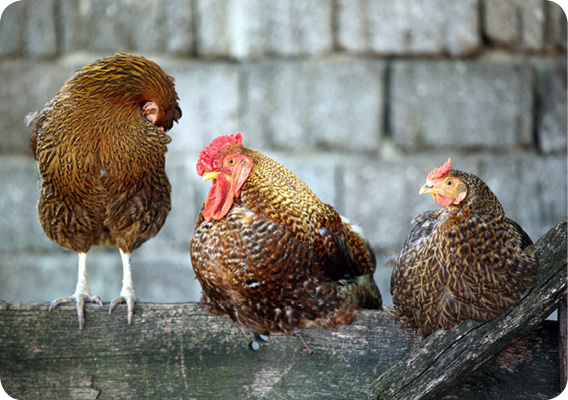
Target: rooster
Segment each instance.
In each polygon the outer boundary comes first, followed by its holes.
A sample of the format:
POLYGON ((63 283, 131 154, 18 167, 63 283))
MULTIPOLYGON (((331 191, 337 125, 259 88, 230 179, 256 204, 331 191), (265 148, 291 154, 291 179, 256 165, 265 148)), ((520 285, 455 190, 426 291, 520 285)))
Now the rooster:
POLYGON ((417 223, 406 240, 402 249, 395 261, 391 281, 391 291, 396 316, 405 325, 417 329, 419 334, 426 337, 440 328, 450 329, 464 320, 488 321, 494 318, 503 311, 517 305, 526 289, 533 284, 538 263, 532 247, 532 240, 517 223, 506 217, 502 207, 497 198, 483 181, 473 174, 451 169, 452 163, 450 158, 443 166, 434 170, 428 175, 426 184, 420 189, 420 194, 432 193, 436 203, 444 207, 436 211, 430 211, 419 214, 412 222, 417 223))
POLYGON ((132 251, 157 234, 164 223, 170 209, 170 184, 165 172, 165 149, 171 139, 166 133, 181 116, 173 80, 155 63, 138 55, 119 54, 99 59, 81 69, 67 81, 54 98, 39 111, 27 117, 26 123, 34 126, 30 146, 40 172, 38 210, 40 223, 49 238, 64 248, 73 250, 79 254, 78 278, 75 293, 69 297, 53 300, 50 310, 63 303, 76 302, 80 330, 84 326, 84 302, 103 303, 99 297, 91 294, 87 279, 87 254, 92 246, 110 246, 119 248, 123 265, 123 285, 119 296, 110 303, 109 313, 118 303, 127 302, 127 322, 131 324, 136 300, 131 272, 130 257, 132 251))
POLYGON ((197 165, 197 171, 204 181, 212 180, 213 184, 199 213, 191 241, 191 258, 194 271, 202 287, 201 305, 212 313, 227 315, 246 332, 254 334, 256 339, 250 344, 255 350, 264 337, 273 332, 294 333, 298 330, 315 326, 332 329, 338 326, 350 324, 359 308, 381 308, 381 297, 373 278, 376 263, 373 251, 359 229, 318 198, 303 181, 290 171, 270 158, 256 151, 243 147, 241 134, 216 137, 201 153, 197 165))

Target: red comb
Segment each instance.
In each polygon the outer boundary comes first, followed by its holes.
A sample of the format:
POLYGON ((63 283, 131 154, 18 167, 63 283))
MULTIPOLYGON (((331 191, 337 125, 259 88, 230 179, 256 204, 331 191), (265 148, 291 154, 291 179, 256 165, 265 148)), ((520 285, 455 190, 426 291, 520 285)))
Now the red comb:
POLYGON ((242 136, 240 132, 235 135, 223 135, 216 138, 212 140, 210 144, 201 151, 198 162, 196 167, 199 176, 202 176, 205 171, 209 170, 209 171, 213 170, 213 161, 219 153, 227 147, 233 145, 242 145, 242 136))
POLYGON ((452 165, 451 157, 447 159, 449 160, 440 167, 435 169, 429 173, 427 177, 428 181, 433 181, 439 179, 451 169, 452 165))

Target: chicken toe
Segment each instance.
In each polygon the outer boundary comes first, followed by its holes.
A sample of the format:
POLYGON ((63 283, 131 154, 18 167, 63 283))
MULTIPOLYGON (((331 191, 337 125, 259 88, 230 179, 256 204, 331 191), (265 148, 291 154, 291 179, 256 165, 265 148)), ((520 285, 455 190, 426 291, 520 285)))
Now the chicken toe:
POLYGON ((120 295, 112 301, 109 307, 109 315, 118 304, 125 303, 127 304, 127 320, 128 324, 132 323, 134 312, 134 306, 137 300, 133 287, 130 292, 127 290, 122 290, 120 295))
POLYGON ((126 303, 128 311, 127 318, 128 324, 131 324, 132 322, 134 311, 134 306, 137 300, 133 284, 131 267, 130 260, 130 253, 127 253, 120 249, 120 252, 123 265, 123 284, 120 295, 111 302, 109 309, 109 315, 112 311, 118 304, 122 303, 126 303))
POLYGON ((96 296, 91 294, 87 279, 87 272, 86 268, 87 260, 87 253, 79 253, 78 274, 78 278, 75 293, 69 297, 61 298, 52 301, 49 308, 49 312, 59 305, 72 302, 76 302, 77 311, 78 315, 79 327, 82 330, 85 321, 84 314, 84 306, 85 302, 91 302, 102 306, 103 304, 99 296, 96 296))
POLYGON ((89 293, 77 293, 77 292, 69 297, 56 299, 50 303, 49 311, 60 305, 76 301, 77 314, 78 314, 79 329, 82 330, 85 321, 84 314, 84 303, 89 302, 95 303, 101 306, 104 305, 99 296, 92 295, 89 293))

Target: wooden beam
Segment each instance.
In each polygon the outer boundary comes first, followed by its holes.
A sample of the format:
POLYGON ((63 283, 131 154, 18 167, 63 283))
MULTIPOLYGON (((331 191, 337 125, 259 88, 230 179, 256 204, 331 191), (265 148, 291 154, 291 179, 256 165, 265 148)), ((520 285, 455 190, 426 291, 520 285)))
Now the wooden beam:
POLYGON ((568 381, 568 353, 567 349, 568 333, 568 314, 567 299, 565 296, 563 300, 562 300, 558 309, 559 333, 559 351, 560 373, 561 388, 563 389, 566 388, 568 381))
MULTIPOLYGON (((431 378, 428 384, 435 386, 455 358, 468 360, 481 348, 489 347, 497 354, 501 345, 492 348, 489 342, 501 338, 486 325, 467 322, 457 330, 435 334, 443 348, 445 335, 458 341, 456 345, 441 351, 395 320, 387 312, 367 311, 360 314, 354 324, 336 331, 317 329, 305 331, 303 336, 315 353, 309 356, 298 338, 275 334, 256 352, 247 349, 251 338, 244 335, 230 320, 207 314, 196 304, 137 304, 133 325, 125 324, 125 306, 120 306, 109 316, 106 307, 87 304, 85 330, 78 331, 75 308, 68 304, 48 313, 48 304, 13 304, 0 301, 0 380, 7 393, 16 399, 149 399, 272 398, 348 399, 368 397, 372 387, 377 396, 376 378, 405 360, 419 360, 419 355, 428 352, 438 355, 433 371, 425 371, 431 378), (458 352, 461 337, 486 328, 490 337, 458 352)), ((476 364, 469 364, 468 374, 460 371, 459 387, 449 388, 439 398, 465 400, 483 398, 521 399, 552 398, 560 392, 558 340, 558 323, 552 320, 540 325, 533 319, 532 332, 472 372, 476 364)), ((564 251, 553 235, 546 246, 541 240, 539 254, 545 268, 553 268, 557 255, 562 253, 565 262, 566 247, 564 226, 564 251)), ((547 287, 540 277, 537 286, 523 302, 522 309, 552 308, 551 294, 547 304, 533 304, 526 300, 547 287)), ((499 332, 515 314, 507 313, 493 328, 499 332)), ((416 367, 406 363, 406 373, 415 374, 416 367)), ((403 387, 408 388, 420 380, 414 380, 403 387)))
MULTIPOLYGON (((137 304, 135 322, 129 327, 124 321, 125 306, 119 306, 117 315, 108 315, 106 308, 87 305, 87 322, 83 331, 77 329, 75 309, 69 305, 49 313, 47 304, 29 305, 3 303, 0 308, 0 380, 7 393, 19 400, 48 399, 153 399, 267 398, 353 399, 366 397, 371 384, 377 376, 401 359, 409 349, 420 345, 423 340, 384 312, 368 311, 361 314, 353 325, 334 332, 317 329, 302 333, 315 354, 309 356, 298 338, 275 334, 256 353, 248 349, 249 337, 244 336, 230 320, 209 315, 196 304, 137 304)), ((484 398, 521 399, 552 398, 559 393, 557 321, 548 321, 463 383, 457 393, 460 400, 484 398)))

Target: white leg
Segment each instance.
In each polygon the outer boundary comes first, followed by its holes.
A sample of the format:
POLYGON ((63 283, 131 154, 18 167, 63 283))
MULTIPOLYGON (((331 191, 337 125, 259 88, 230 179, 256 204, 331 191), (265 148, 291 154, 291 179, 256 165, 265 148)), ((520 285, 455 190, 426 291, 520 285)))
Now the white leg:
POLYGON ((115 307, 119 304, 125 302, 127 303, 128 311, 127 319, 129 325, 132 322, 134 309, 134 305, 137 300, 133 284, 131 267, 130 260, 130 253, 125 253, 120 248, 120 252, 123 266, 123 276, 122 287, 121 291, 120 296, 113 300, 110 305, 109 310, 109 315, 115 307))
POLYGON ((121 292, 121 295, 134 295, 134 290, 132 278, 132 272, 130 260, 131 255, 128 253, 124 253, 121 249, 120 252, 123 265, 123 284, 121 292))
POLYGON ((76 288, 75 293, 80 293, 91 294, 90 289, 88 285, 87 272, 87 253, 78 253, 78 275, 76 288))
POLYGON ((91 302, 96 303, 102 306, 103 304, 101 300, 98 296, 93 296, 88 285, 87 274, 87 253, 79 253, 78 272, 78 278, 75 293, 69 297, 57 299, 51 302, 49 310, 51 310, 61 304, 76 301, 76 304, 79 322, 79 328, 82 329, 84 322, 84 306, 85 302, 91 302))

